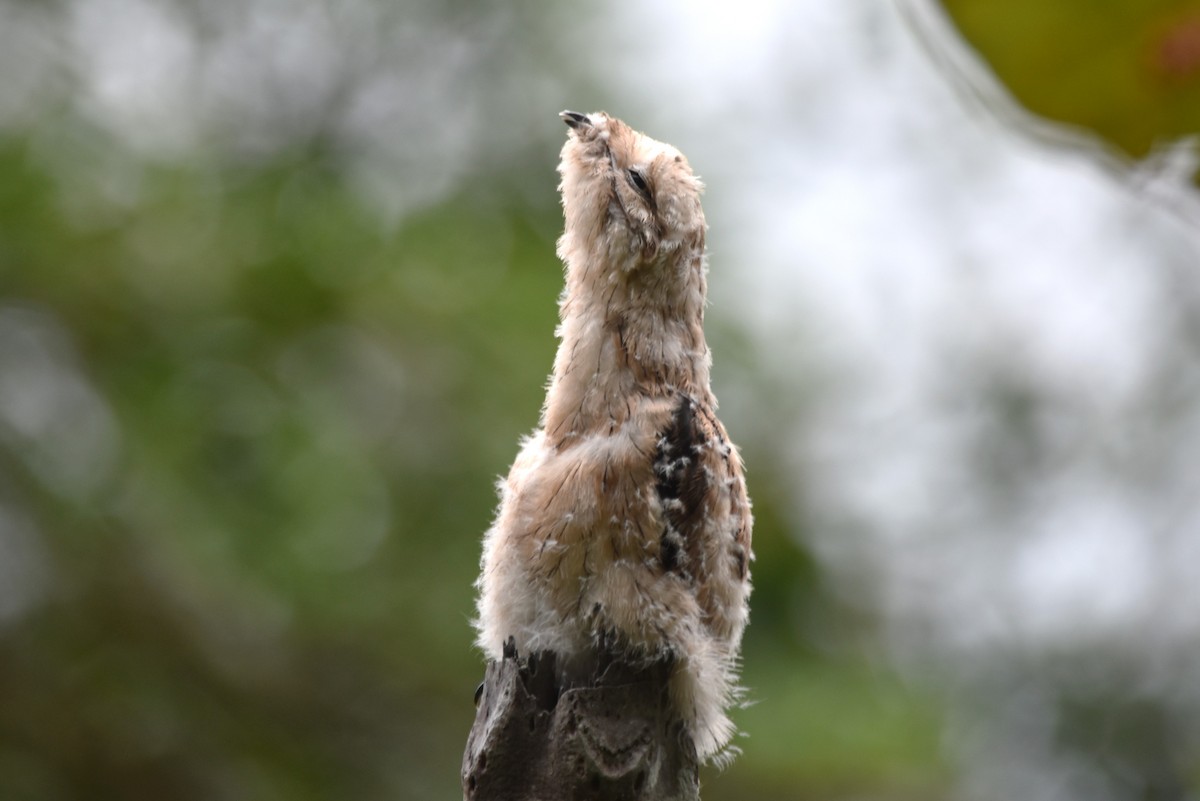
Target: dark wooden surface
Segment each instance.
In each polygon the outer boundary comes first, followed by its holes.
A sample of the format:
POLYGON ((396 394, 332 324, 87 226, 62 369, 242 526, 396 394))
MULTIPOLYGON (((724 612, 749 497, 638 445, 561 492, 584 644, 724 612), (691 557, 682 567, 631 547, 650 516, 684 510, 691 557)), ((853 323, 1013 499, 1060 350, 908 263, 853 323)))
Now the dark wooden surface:
POLYGON ((489 661, 478 701, 477 715, 469 736, 461 770, 464 801, 699 801, 698 768, 695 751, 668 703, 666 690, 672 667, 671 662, 632 663, 611 657, 598 658, 593 669, 584 671, 581 679, 564 679, 552 652, 521 656, 509 645, 501 661, 489 661))

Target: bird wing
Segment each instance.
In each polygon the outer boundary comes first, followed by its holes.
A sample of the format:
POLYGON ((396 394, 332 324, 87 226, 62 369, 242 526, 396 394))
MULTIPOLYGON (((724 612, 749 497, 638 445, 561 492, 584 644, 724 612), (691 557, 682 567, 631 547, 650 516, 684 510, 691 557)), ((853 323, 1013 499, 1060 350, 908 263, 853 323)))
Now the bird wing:
POLYGON ((681 394, 671 418, 660 434, 655 459, 656 491, 663 513, 660 553, 662 568, 696 584, 698 599, 710 614, 720 611, 709 607, 717 600, 711 595, 727 596, 713 585, 745 584, 749 576, 751 518, 740 459, 709 403, 681 394))

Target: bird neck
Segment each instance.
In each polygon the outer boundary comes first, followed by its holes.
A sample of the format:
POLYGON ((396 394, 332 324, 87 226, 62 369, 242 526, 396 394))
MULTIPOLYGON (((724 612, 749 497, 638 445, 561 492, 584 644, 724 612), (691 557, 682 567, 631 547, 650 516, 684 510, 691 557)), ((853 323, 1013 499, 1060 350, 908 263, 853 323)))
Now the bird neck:
POLYGON ((670 270, 670 265, 631 271, 611 271, 597 276, 568 270, 568 281, 560 302, 559 346, 543 412, 543 426, 550 441, 560 447, 576 437, 616 430, 632 412, 634 398, 663 397, 678 393, 708 400, 710 355, 703 333, 704 277, 699 258, 683 270, 670 270), (664 281, 671 281, 672 291, 664 291, 664 281))

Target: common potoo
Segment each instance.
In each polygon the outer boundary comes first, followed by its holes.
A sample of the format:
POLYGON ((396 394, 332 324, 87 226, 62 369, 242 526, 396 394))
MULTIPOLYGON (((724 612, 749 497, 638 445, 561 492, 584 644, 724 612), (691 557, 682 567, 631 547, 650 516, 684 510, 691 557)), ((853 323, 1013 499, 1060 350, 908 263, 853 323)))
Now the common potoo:
POLYGON ((564 670, 586 670, 602 649, 616 649, 633 659, 671 658, 675 664, 669 694, 702 760, 726 757, 733 728, 726 712, 737 696, 736 674, 741 637, 747 621, 752 518, 740 458, 718 417, 709 379, 711 358, 702 327, 706 297, 705 219, 700 200, 702 185, 680 152, 603 113, 562 112, 569 130, 559 166, 565 227, 556 251, 565 264, 566 283, 560 299, 559 345, 538 430, 526 439, 507 477, 500 484, 500 508, 485 538, 478 600, 478 642, 488 656, 498 660, 509 637, 521 652, 555 650, 564 670))

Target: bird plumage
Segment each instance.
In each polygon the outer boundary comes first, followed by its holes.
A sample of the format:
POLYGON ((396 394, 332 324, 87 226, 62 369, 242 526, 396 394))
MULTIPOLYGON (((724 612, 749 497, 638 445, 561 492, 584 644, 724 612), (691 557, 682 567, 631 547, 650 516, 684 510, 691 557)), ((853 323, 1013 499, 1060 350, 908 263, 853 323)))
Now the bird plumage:
POLYGON ((500 483, 500 508, 485 538, 479 587, 478 642, 489 657, 498 659, 509 637, 521 652, 554 650, 565 670, 586 670, 599 650, 617 648, 630 658, 675 659, 670 695, 702 759, 726 756, 733 727, 725 712, 735 699, 738 651, 748 612, 751 515, 739 456, 715 414, 716 403, 709 386, 710 355, 702 328, 706 292, 705 221, 700 202, 701 184, 680 152, 602 113, 562 113, 570 129, 559 166, 565 227, 557 249, 566 266, 566 285, 560 299, 559 346, 538 431, 526 438, 507 478, 500 483))

